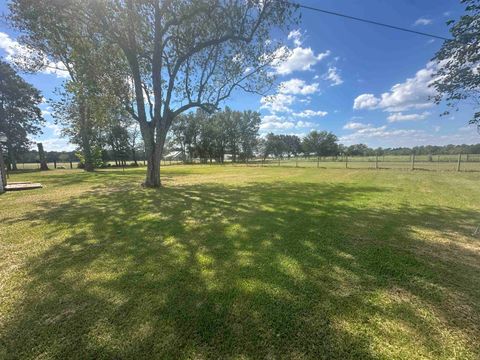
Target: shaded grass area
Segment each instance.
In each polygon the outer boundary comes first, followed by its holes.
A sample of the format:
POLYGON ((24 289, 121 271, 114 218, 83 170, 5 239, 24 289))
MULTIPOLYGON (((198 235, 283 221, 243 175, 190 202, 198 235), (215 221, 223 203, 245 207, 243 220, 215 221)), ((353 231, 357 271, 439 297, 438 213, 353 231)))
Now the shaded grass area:
POLYGON ((41 181, 47 187, 34 192, 10 194, 0 196, 1 246, 0 358, 239 358, 385 359, 389 358, 474 359, 480 357, 480 239, 472 235, 479 222, 480 176, 473 174, 438 174, 306 169, 228 168, 201 166, 166 168, 163 190, 141 189, 138 185, 144 173, 138 169, 103 171, 93 174, 71 171, 17 174, 14 179, 41 181))

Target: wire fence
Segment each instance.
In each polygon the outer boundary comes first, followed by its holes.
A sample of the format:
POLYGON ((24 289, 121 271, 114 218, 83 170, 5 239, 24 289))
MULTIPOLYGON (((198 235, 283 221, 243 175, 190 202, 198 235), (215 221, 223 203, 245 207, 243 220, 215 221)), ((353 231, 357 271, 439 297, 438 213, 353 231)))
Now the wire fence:
MULTIPOLYGON (((74 169, 78 168, 78 162, 55 162, 57 163, 52 162, 48 162, 47 164, 50 170, 51 169, 74 169)), ((40 163, 38 162, 32 162, 30 163, 26 162, 21 162, 17 163, 17 170, 35 170, 40 169, 40 163)))
MULTIPOLYGON (((185 162, 178 160, 162 160, 160 165, 164 166, 188 164, 200 164, 223 165, 246 166, 271 167, 280 166, 284 167, 346 169, 386 169, 409 170, 446 171, 480 171, 480 154, 469 154, 451 155, 446 154, 442 155, 401 155, 367 156, 312 157, 292 157, 274 158, 270 157, 265 159, 257 158, 239 161, 234 163, 229 159, 221 163, 212 159, 192 159, 191 161, 185 162)), ((48 162, 49 169, 78 169, 78 162, 57 162, 56 165, 52 162, 48 162)), ((34 170, 40 168, 40 163, 17 163, 18 170, 34 170)), ((111 162, 107 163, 107 167, 115 167, 119 168, 135 166, 132 161, 128 161, 125 166, 115 166, 115 162, 111 162)), ((139 160, 136 166, 145 166, 145 161, 139 160)))
POLYGON ((264 166, 308 167, 329 168, 368 169, 387 169, 410 170, 447 171, 480 171, 480 154, 462 154, 458 155, 397 155, 375 156, 343 156, 339 157, 279 158, 256 159, 249 161, 249 165, 264 166))

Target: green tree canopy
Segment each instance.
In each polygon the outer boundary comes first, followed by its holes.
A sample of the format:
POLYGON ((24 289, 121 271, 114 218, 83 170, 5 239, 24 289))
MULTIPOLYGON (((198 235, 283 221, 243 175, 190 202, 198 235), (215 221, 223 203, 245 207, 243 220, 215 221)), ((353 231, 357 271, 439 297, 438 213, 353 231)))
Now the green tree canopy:
POLYGON ((305 136, 303 140, 303 148, 306 153, 314 153, 318 156, 328 156, 337 155, 339 151, 338 144, 337 145, 338 139, 336 135, 330 132, 324 131, 318 131, 314 130, 305 136))
POLYGON ((457 109, 460 102, 470 102, 474 108, 474 113, 470 123, 475 124, 480 124, 480 0, 460 0, 466 7, 465 14, 457 21, 450 20, 447 24, 451 25, 450 31, 452 36, 452 40, 446 40, 433 59, 439 63, 439 67, 437 72, 431 85, 436 89, 438 93, 435 97, 435 101, 439 103, 444 100, 451 109, 457 109))
POLYGON ((7 143, 3 145, 6 149, 7 157, 7 163, 10 168, 16 169, 17 157, 23 152, 27 151, 32 142, 27 136, 41 134, 41 126, 44 122, 39 105, 42 101, 42 97, 39 91, 20 77, 10 65, 0 59, 0 132, 3 132, 7 137, 7 143))

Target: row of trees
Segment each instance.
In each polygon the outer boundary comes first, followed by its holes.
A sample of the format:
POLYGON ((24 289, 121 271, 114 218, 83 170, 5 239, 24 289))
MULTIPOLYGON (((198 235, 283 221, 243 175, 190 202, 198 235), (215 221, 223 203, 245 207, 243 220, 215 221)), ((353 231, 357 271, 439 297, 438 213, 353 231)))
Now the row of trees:
POLYGON ((173 124, 170 133, 170 138, 168 142, 169 151, 180 151, 183 161, 190 161, 195 158, 200 158, 203 162, 215 160, 220 163, 224 162, 226 154, 230 155, 233 162, 250 158, 254 156, 257 144, 258 133, 261 120, 260 113, 248 110, 243 112, 237 111, 233 111, 227 107, 225 110, 217 112, 211 115, 200 109, 195 112, 180 116, 175 124, 173 124))
POLYGON ((459 145, 455 145, 451 144, 442 146, 435 145, 417 146, 410 148, 411 147, 388 148, 371 148, 364 144, 357 144, 345 148, 345 153, 351 155, 362 155, 366 156, 381 155, 410 155, 414 153, 417 155, 447 155, 470 154, 480 154, 480 144, 475 144, 469 145, 465 144, 459 145))
POLYGON ((268 134, 264 139, 260 139, 258 149, 259 154, 265 159, 270 156, 281 157, 288 156, 286 157, 297 156, 301 154, 308 156, 312 155, 319 156, 337 156, 340 152, 340 147, 338 143, 338 139, 336 135, 330 132, 324 131, 316 131, 312 131, 302 139, 295 135, 276 135, 272 133, 268 134))
POLYGON ((480 154, 480 144, 466 145, 468 144, 456 145, 451 144, 442 146, 429 145, 425 146, 390 148, 372 148, 364 144, 355 144, 348 146, 342 144, 338 144, 338 139, 336 135, 332 133, 324 131, 312 131, 303 138, 293 135, 277 135, 270 133, 263 139, 258 140, 257 154, 265 158, 270 156, 279 157, 288 157, 301 155, 306 156, 314 155, 322 157, 343 155, 354 156, 397 155, 410 155, 414 153, 417 155, 435 155, 480 154))

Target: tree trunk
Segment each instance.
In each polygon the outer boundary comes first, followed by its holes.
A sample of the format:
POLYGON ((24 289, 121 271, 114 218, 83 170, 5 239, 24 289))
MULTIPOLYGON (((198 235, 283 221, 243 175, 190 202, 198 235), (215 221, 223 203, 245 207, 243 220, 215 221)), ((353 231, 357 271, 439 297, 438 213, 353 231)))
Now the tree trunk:
POLYGON ((88 117, 85 102, 82 98, 79 105, 79 113, 81 125, 81 129, 80 130, 81 134, 82 144, 84 159, 84 170, 88 172, 94 171, 94 166, 92 157, 90 140, 89 131, 90 131, 88 121, 88 117))
POLYGON ((160 167, 161 151, 158 150, 158 144, 156 144, 154 151, 147 152, 147 171, 145 180, 144 185, 146 187, 151 187, 153 188, 161 186, 160 175, 160 167))
POLYGON ((88 135, 84 134, 82 136, 82 144, 84 156, 84 170, 88 172, 93 172, 94 170, 94 166, 91 152, 90 143, 88 135))
POLYGON ((8 165, 8 169, 9 171, 14 170, 18 170, 17 166, 16 155, 11 145, 7 143, 7 153, 8 165))
POLYGON ((163 149, 164 139, 162 140, 160 136, 158 136, 155 142, 155 136, 153 127, 148 124, 146 124, 141 127, 142 136, 144 140, 146 157, 147 159, 147 169, 145 181, 143 185, 146 187, 151 187, 153 188, 161 186, 160 175, 160 162, 163 149))
POLYGON ((42 143, 37 143, 38 150, 40 163, 40 170, 48 170, 48 166, 47 166, 45 154, 42 143))
POLYGON ((132 148, 132 156, 135 166, 139 166, 138 165, 136 157, 136 153, 135 148, 132 148))

